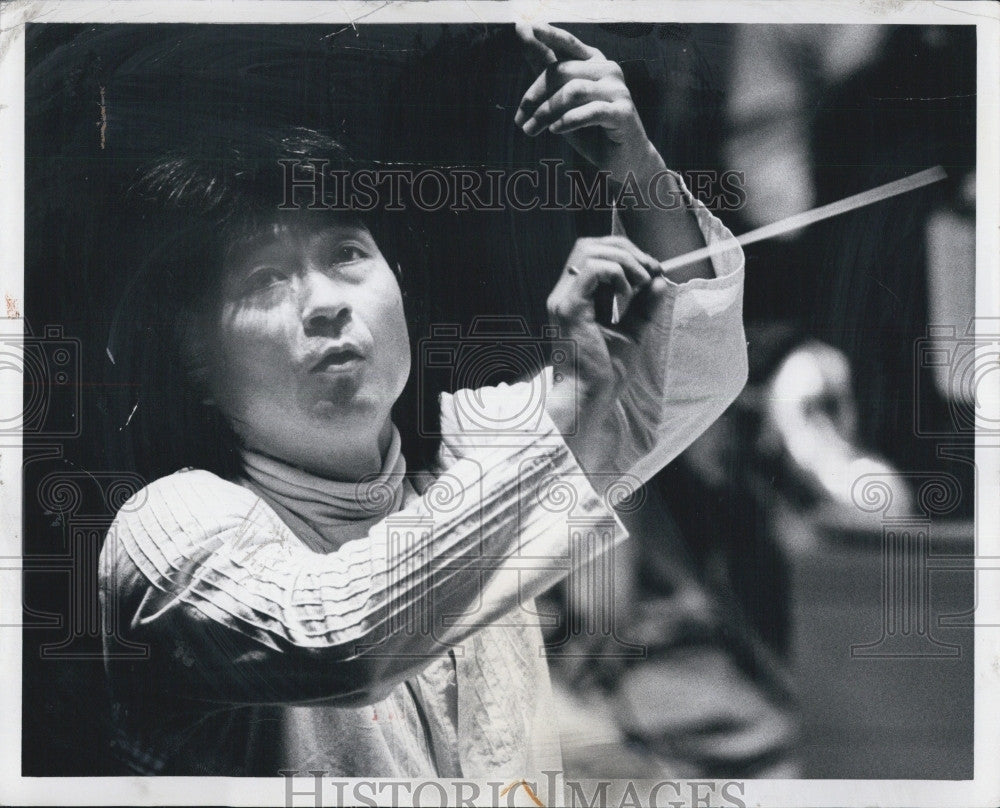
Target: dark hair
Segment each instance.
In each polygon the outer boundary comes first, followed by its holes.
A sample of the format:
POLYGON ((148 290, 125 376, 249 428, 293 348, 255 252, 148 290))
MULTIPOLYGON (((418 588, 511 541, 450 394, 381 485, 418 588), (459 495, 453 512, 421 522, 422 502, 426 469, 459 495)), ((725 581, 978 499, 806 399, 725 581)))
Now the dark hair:
MULTIPOLYGON (((325 171, 355 170, 366 166, 349 156, 336 140, 316 130, 297 128, 276 133, 260 132, 231 143, 216 144, 210 151, 165 154, 140 166, 125 195, 138 221, 137 236, 150 245, 147 257, 126 288, 113 321, 107 352, 111 365, 109 408, 113 425, 110 450, 120 464, 152 479, 186 467, 199 467, 230 478, 239 471, 238 440, 219 411, 206 402, 205 347, 199 339, 206 304, 216 297, 227 250, 276 220, 299 220, 303 217, 347 217, 368 227, 389 264, 394 267, 400 222, 379 211, 309 210, 306 198, 299 209, 281 209, 285 167, 280 160, 295 160, 297 178, 321 167, 325 171)), ((393 412, 404 439, 404 451, 413 466, 426 466, 436 450, 416 434, 414 386, 409 383, 393 412)), ((412 345, 423 331, 425 301, 409 293, 401 279, 412 345)))

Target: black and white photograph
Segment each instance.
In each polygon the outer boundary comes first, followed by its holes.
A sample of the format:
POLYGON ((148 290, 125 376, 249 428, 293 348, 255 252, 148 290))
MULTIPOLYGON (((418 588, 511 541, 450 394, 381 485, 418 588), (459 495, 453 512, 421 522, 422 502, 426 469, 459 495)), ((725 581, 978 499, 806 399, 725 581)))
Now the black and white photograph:
POLYGON ((526 806, 719 808, 833 806, 993 806, 1000 803, 1000 497, 1000 6, 990 2, 867 0, 836 2, 345 2, 5 2, 0 5, 0 355, 0 676, 0 805, 526 806))

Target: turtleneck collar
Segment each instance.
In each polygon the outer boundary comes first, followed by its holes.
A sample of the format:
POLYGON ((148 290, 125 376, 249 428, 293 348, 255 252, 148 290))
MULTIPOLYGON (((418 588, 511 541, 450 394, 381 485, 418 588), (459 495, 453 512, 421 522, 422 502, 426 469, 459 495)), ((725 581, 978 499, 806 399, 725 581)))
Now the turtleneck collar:
POLYGON ((316 551, 329 551, 347 540, 363 535, 369 527, 402 507, 404 496, 409 487, 404 485, 406 463, 401 451, 400 433, 393 424, 391 440, 380 472, 358 482, 333 481, 311 473, 280 460, 248 449, 241 450, 244 483, 272 505, 300 537, 316 551), (313 546, 317 537, 322 539, 321 546, 313 546))

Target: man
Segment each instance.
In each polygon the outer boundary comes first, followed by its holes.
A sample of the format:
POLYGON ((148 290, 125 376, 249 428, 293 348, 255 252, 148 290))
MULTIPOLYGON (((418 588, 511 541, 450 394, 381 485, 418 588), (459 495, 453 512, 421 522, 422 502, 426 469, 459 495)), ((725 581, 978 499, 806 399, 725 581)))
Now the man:
POLYGON ((232 433, 238 468, 228 476, 206 468, 181 471, 155 481, 121 508, 101 557, 102 605, 120 616, 121 639, 149 647, 149 660, 117 659, 110 638, 105 651, 118 725, 117 750, 134 772, 273 776, 280 770, 322 770, 330 776, 513 778, 544 782, 542 772, 560 770, 559 744, 533 597, 568 574, 580 533, 604 550, 625 534, 613 511, 617 480, 646 481, 721 413, 742 388, 747 367, 741 320, 742 254, 727 230, 682 189, 646 136, 618 66, 565 31, 543 25, 518 29, 528 58, 540 71, 514 117, 526 134, 559 133, 618 185, 633 182, 638 194, 616 214, 613 236, 577 241, 547 303, 551 318, 574 348, 534 380, 441 396, 441 452, 430 476, 409 479, 391 413, 410 375, 410 345, 398 278, 361 215, 274 210, 237 162, 208 165, 173 158, 147 172, 145 188, 170 206, 190 210, 205 246, 189 258, 181 238, 163 258, 177 270, 163 283, 177 312, 170 325, 191 394, 232 433), (706 240, 730 249, 664 277, 658 262, 703 246, 706 240), (594 306, 602 285, 615 291, 618 323, 608 327, 594 306), (662 198, 684 194, 688 205, 650 205, 650 187, 662 198), (537 418, 520 418, 538 389, 546 394, 537 418))

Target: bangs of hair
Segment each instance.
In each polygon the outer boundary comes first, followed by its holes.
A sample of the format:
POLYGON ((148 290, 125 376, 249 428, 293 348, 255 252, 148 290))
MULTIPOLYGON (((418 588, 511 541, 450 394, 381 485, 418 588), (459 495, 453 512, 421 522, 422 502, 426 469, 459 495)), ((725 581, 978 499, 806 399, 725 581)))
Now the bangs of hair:
POLYGON ((228 252, 277 224, 332 221, 363 225, 369 231, 390 265, 395 263, 400 224, 377 206, 368 211, 343 207, 343 201, 336 198, 335 176, 374 170, 375 164, 354 158, 335 138, 317 130, 297 127, 274 132, 251 132, 227 142, 215 142, 199 150, 168 154, 141 168, 128 193, 135 203, 150 209, 150 231, 156 244, 172 239, 179 231, 197 235, 196 244, 203 258, 201 272, 218 273, 228 252))

